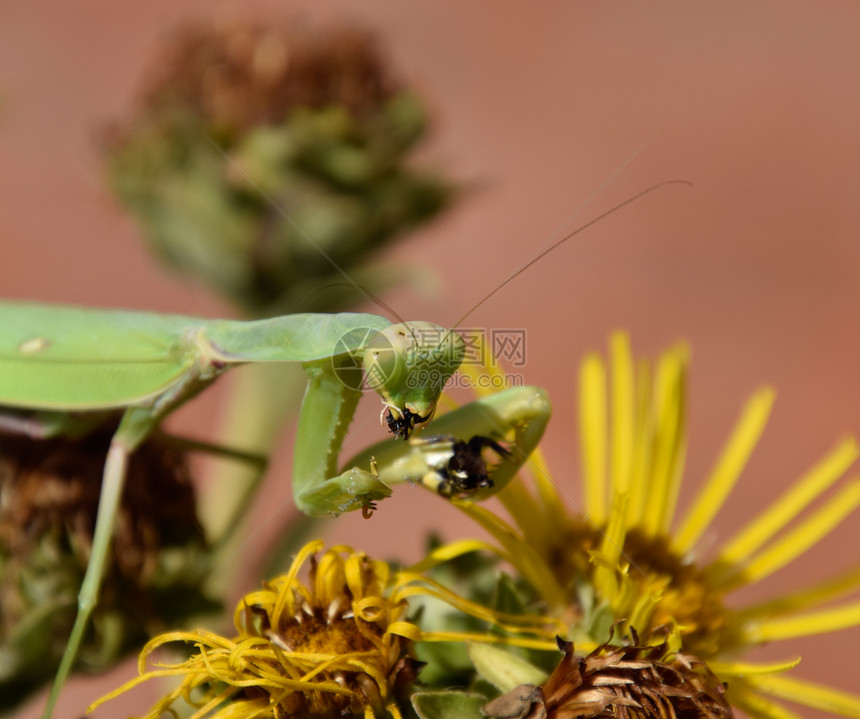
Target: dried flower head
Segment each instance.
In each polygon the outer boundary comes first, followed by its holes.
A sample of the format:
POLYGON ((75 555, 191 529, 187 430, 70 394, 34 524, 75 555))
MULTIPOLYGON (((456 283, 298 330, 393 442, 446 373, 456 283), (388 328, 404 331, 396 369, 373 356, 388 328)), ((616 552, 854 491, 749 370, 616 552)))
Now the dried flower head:
MULTIPOLYGON (((4 437, 0 443, 0 690, 0 702, 11 705, 54 675, 76 614, 77 593, 90 556, 105 454, 112 434, 107 427, 78 440, 59 438, 38 441, 19 437, 4 437)), ((183 454, 153 437, 133 454, 116 524, 107 571, 95 617, 76 668, 91 671, 103 670, 146 639, 150 631, 207 605, 199 589, 204 575, 193 571, 205 549, 203 533, 196 518, 195 496, 183 454)))
POLYGON ((217 19, 211 23, 187 24, 179 29, 164 50, 144 93, 144 105, 150 108, 170 106, 175 113, 179 107, 202 119, 215 131, 241 134, 256 126, 279 124, 297 107, 319 108, 341 106, 352 113, 362 115, 374 112, 400 89, 371 34, 345 26, 325 33, 306 33, 300 28, 230 19, 217 19))
POLYGON ((690 655, 669 652, 667 644, 641 646, 634 637, 633 643, 625 645, 602 644, 585 657, 575 654, 573 644, 559 639, 557 644, 565 656, 542 686, 522 685, 485 705, 481 711, 488 717, 526 719, 585 719, 602 717, 620 719, 726 719, 734 716, 724 696, 724 686, 703 662, 690 655))
POLYGON ((407 601, 386 596, 389 583, 389 566, 343 546, 327 549, 318 559, 312 556, 323 548, 322 541, 313 541, 301 550, 288 573, 264 584, 263 589, 247 594, 238 604, 233 617, 237 634, 229 639, 207 631, 171 632, 152 640, 140 654, 140 676, 95 703, 90 709, 152 677, 179 676, 182 683, 148 711, 147 719, 157 719, 180 698, 198 710, 193 716, 223 719, 240 716, 270 717, 274 719, 308 717, 381 716, 388 712, 399 718, 396 698, 415 678, 421 666, 410 654, 410 637, 419 635, 417 628, 406 620, 407 601), (145 668, 151 654, 160 646, 177 642, 193 644, 196 652, 178 664, 154 664, 152 669, 145 668), (297 574, 307 561, 310 565, 306 582, 300 582, 297 574))

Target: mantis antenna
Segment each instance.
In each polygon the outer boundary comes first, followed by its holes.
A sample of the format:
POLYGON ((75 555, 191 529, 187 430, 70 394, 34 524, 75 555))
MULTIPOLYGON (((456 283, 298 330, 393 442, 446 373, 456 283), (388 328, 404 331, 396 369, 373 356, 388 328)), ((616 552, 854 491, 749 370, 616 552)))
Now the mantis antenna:
POLYGON ((680 179, 675 179, 661 182, 640 191, 622 202, 607 210, 557 241, 549 247, 541 251, 534 257, 529 260, 467 311, 457 322, 453 327, 452 331, 461 325, 473 313, 485 304, 512 281, 526 270, 575 236, 626 206, 635 202, 644 196, 654 191, 667 186, 676 184, 692 186, 692 182, 680 179))
POLYGON ((378 334, 385 346, 368 346, 364 351, 364 369, 372 368, 374 374, 388 379, 377 391, 383 398, 384 408, 379 419, 397 438, 408 439, 412 431, 425 425, 432 417, 443 385, 459 366, 463 357, 464 345, 456 330, 473 312, 487 302, 524 271, 572 238, 603 219, 655 190, 671 184, 693 184, 685 180, 669 180, 651 186, 637 193, 566 235, 546 249, 541 250, 464 314, 450 330, 431 323, 404 323, 387 327, 378 334), (428 330, 441 340, 425 343, 415 333, 428 330), (437 370, 440 360, 446 366, 445 372, 437 370), (411 335, 411 345, 407 346, 403 340, 411 335), (432 382, 427 377, 436 377, 432 382))
POLYGON ((326 291, 326 290, 338 287, 348 287, 353 289, 360 293, 366 300, 376 305, 400 323, 406 323, 400 314, 395 311, 391 306, 379 297, 368 290, 356 281, 348 282, 344 281, 332 282, 316 288, 306 295, 300 304, 300 308, 312 296, 326 291))

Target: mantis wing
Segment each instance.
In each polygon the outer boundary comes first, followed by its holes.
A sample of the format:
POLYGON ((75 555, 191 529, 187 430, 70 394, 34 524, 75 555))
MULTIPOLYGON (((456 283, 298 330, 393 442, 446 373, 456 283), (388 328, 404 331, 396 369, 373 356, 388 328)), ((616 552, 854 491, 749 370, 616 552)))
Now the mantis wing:
POLYGON ((362 349, 370 337, 391 324, 389 320, 373 314, 349 313, 330 314, 307 313, 287 315, 263 320, 247 322, 217 320, 208 322, 203 333, 211 352, 218 360, 229 363, 260 362, 311 362, 346 353, 354 353, 362 349))
POLYGON ((204 320, 179 316, 46 305, 2 302, 0 306, 0 405, 34 409, 81 411, 125 407, 159 395, 178 382, 194 363, 194 349, 183 341, 186 331, 202 324, 204 320))
POLYGON ((0 302, 0 406, 45 410, 86 411, 127 407, 157 398, 184 379, 199 361, 214 360, 229 364, 276 361, 310 361, 360 349, 370 334, 391 324, 387 319, 371 314, 299 314, 252 322, 204 319, 184 316, 21 303, 0 302))

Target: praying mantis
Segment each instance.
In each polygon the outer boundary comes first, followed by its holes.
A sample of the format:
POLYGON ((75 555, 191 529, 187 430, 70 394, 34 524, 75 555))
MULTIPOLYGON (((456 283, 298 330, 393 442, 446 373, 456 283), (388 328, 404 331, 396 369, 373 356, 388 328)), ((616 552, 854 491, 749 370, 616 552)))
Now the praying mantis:
POLYGON ((443 386, 460 365, 465 347, 458 333, 427 322, 394 323, 373 314, 299 314, 248 322, 22 303, 0 302, 0 431, 40 438, 83 435, 118 413, 121 417, 108 449, 90 559, 78 597, 78 613, 43 715, 49 718, 75 658, 98 595, 130 455, 168 414, 198 394, 226 371, 239 365, 263 362, 302 362, 309 379, 299 418, 293 472, 293 494, 297 507, 310 516, 361 510, 368 516, 377 501, 391 495, 391 484, 408 481, 429 486, 445 496, 487 496, 509 482, 542 435, 551 411, 543 390, 516 387, 450 413, 439 419, 437 432, 453 438, 480 436, 500 455, 490 481, 480 455, 484 442, 459 444, 459 464, 450 466, 455 440, 441 439, 409 446, 401 463, 394 462, 402 452, 387 449, 381 473, 372 457, 338 471, 339 452, 363 388, 373 387, 383 400, 382 418, 396 438, 406 439, 432 419, 443 386), (500 444, 513 432, 510 451, 500 444))
MULTIPOLYGON (((339 452, 364 387, 374 389, 383 401, 382 419, 396 438, 405 439, 431 422, 444 384, 457 371, 465 351, 458 333, 428 322, 396 323, 373 314, 297 314, 256 321, 210 320, 192 317, 9 302, 0 302, 0 431, 34 437, 81 436, 117 414, 121 417, 107 452, 91 554, 78 597, 78 613, 42 716, 49 718, 74 661, 98 595, 130 455, 171 412, 200 393, 226 371, 243 364, 270 362, 301 362, 309 380, 296 433, 292 486, 296 506, 310 516, 361 510, 367 517, 377 502, 391 494, 391 485, 406 482, 421 484, 444 496, 481 500, 505 487, 541 439, 552 409, 545 391, 535 387, 514 387, 486 397, 444 415, 432 424, 437 434, 426 442, 375 447, 340 470, 338 465, 339 452), (480 452, 489 446, 499 456, 490 476, 480 452)), ((480 306, 519 274, 578 233, 649 192, 676 181, 668 181, 643 190, 544 249, 475 306, 480 306)))

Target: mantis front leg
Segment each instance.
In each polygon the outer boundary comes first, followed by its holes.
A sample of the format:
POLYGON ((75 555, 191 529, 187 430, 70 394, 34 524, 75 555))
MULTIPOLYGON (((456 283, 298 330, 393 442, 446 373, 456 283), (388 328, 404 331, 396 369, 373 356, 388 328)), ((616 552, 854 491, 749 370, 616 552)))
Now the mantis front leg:
POLYGON ((355 509, 370 510, 376 501, 390 496, 392 490, 370 471, 370 459, 360 464, 353 463, 342 473, 338 473, 338 460, 340 449, 362 393, 346 385, 329 361, 305 365, 309 378, 296 433, 293 468, 293 492, 296 505, 302 512, 311 516, 338 514, 355 509))
MULTIPOLYGON (((409 436, 409 431, 396 431, 404 417, 417 418, 422 425, 432 416, 442 383, 426 387, 417 383, 423 377, 421 364, 399 381, 400 401, 391 402, 390 386, 378 389, 390 414, 392 406, 399 408, 397 418, 388 417, 389 425, 401 441, 391 440, 378 444, 347 463, 345 472, 338 469, 338 456, 361 393, 358 388, 349 386, 350 371, 355 369, 355 358, 347 354, 327 360, 305 364, 309 379, 297 430, 293 470, 293 492, 297 507, 306 514, 314 516, 373 509, 375 502, 392 494, 391 486, 405 482, 420 483, 446 496, 463 496, 479 501, 502 489, 514 476, 542 437, 551 412, 551 406, 544 390, 534 387, 512 388, 481 399, 433 421, 429 435, 443 435, 447 442, 402 441, 409 436), (452 455, 466 454, 466 466, 482 467, 481 449, 494 447, 500 460, 493 466, 490 482, 466 476, 462 480, 450 475, 452 455), (412 397, 412 407, 403 397, 412 397)), ((408 333, 399 326, 391 326, 395 342, 398 334, 410 341, 408 333)), ((388 364, 394 366, 399 355, 394 351, 388 364)), ((431 363, 439 358, 431 356, 423 361, 431 363)), ((398 376, 389 370, 381 376, 398 376)), ((450 362, 445 379, 453 372, 450 362)), ((458 474, 471 471, 460 467, 458 474)), ((454 352, 458 364, 460 355, 454 352)))
POLYGON ((451 483, 457 480, 447 475, 448 463, 453 451, 453 439, 480 447, 504 446, 504 452, 494 451, 498 459, 491 469, 488 483, 475 483, 467 498, 473 501, 481 501, 502 489, 516 474, 540 441, 551 414, 551 404, 544 389, 527 386, 508 389, 475 401, 446 414, 433 421, 427 433, 434 438, 426 440, 418 438, 406 443, 390 440, 375 445, 349 461, 349 466, 365 466, 375 457, 379 470, 377 478, 387 486, 405 482, 420 484, 442 495, 451 496, 451 483), (474 438, 480 438, 480 442, 469 442, 474 438))

